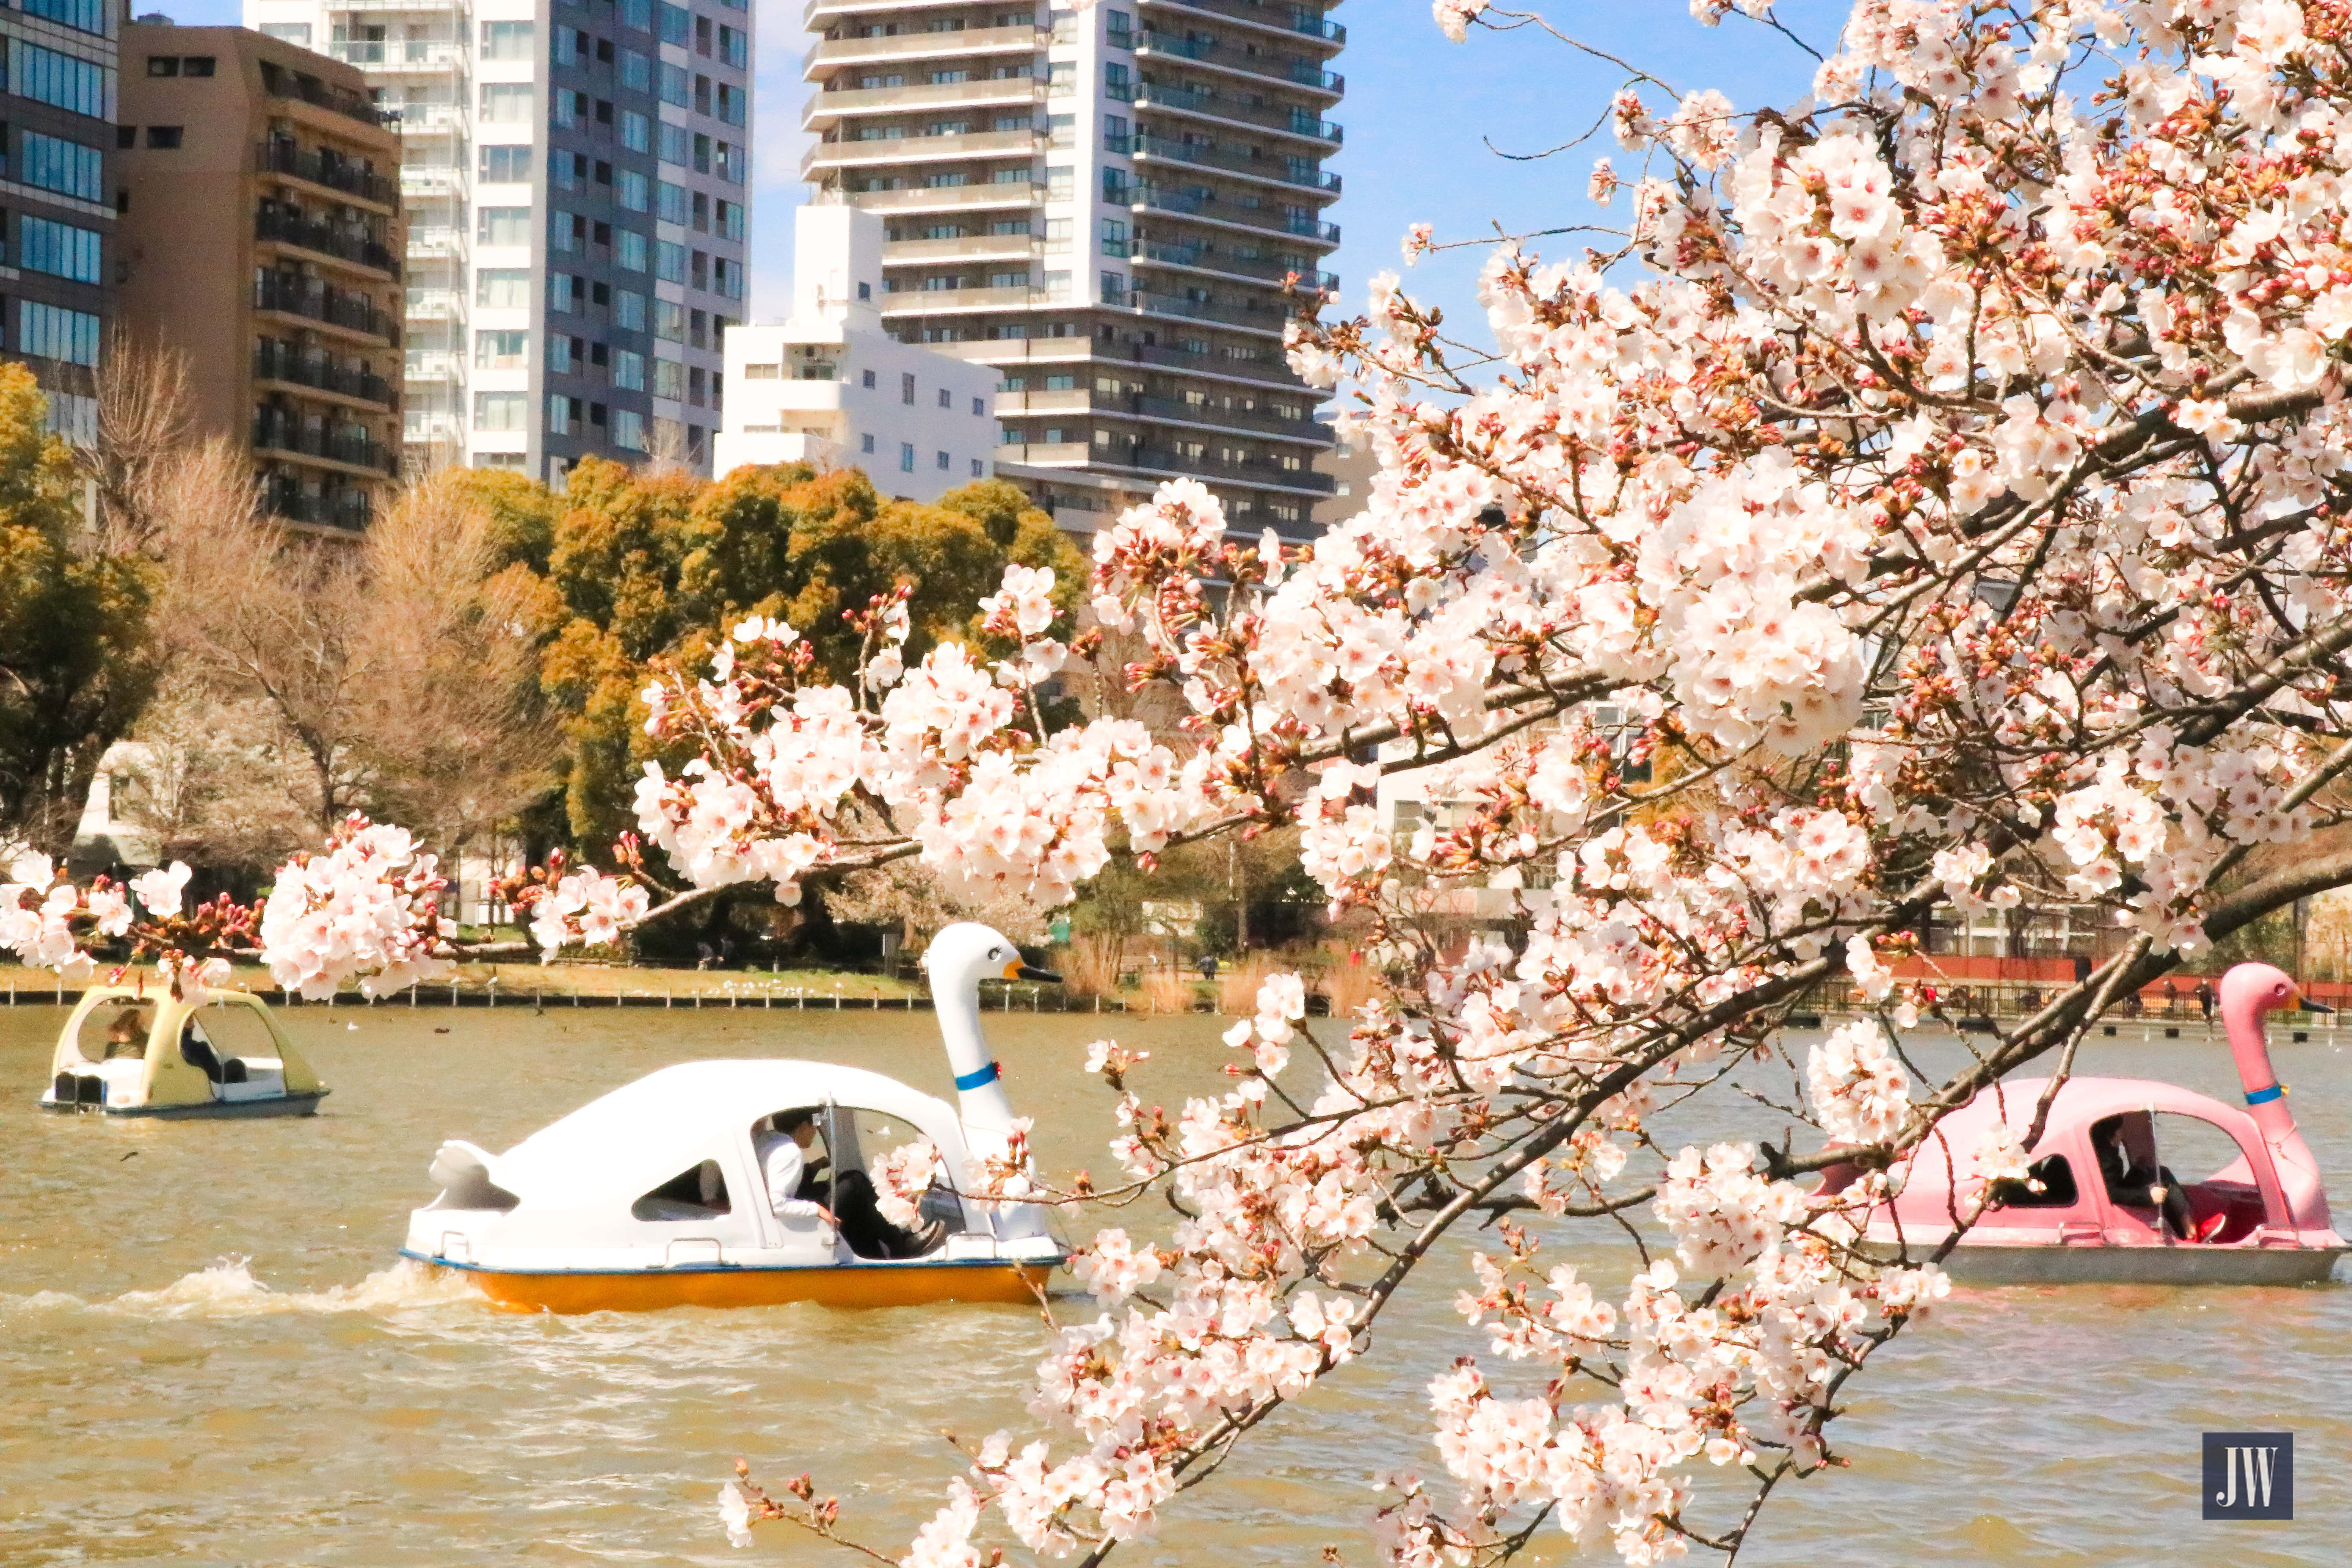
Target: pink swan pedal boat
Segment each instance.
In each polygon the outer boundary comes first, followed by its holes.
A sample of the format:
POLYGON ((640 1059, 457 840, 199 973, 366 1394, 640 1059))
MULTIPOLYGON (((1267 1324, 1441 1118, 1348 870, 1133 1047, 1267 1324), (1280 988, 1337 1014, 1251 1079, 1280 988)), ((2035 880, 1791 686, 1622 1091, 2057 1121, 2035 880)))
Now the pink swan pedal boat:
MULTIPOLYGON (((2230 969, 2220 983, 2220 1009, 2247 1102, 2243 1110, 2172 1084, 2132 1079, 2072 1078, 2058 1089, 2041 1136, 2025 1153, 2040 1191, 2016 1184, 1964 1234, 1943 1265, 1959 1282, 1986 1284, 2100 1283, 2289 1285, 2324 1282, 2348 1244, 2333 1228, 2319 1165, 2298 1131, 2269 1058, 2263 1016, 2301 1001, 2294 981, 2269 964, 2243 963, 2230 969), (2103 1172, 2099 1145, 2119 1141, 2129 1164, 2120 1184, 2103 1172), (2187 1201, 2188 1236, 2167 1223, 2161 1205, 2174 1185, 2187 1201), (2200 1150, 2220 1166, 2200 1179, 2189 1177, 2200 1150)), ((1997 1125, 2005 1121, 2021 1140, 2030 1131, 2048 1079, 2014 1079, 1989 1088, 1947 1118, 1916 1153, 1900 1194, 1870 1215, 1864 1242, 1874 1254, 1926 1258, 1946 1240, 1982 1192, 1982 1179, 1963 1173, 1997 1125)), ((1822 1186, 1831 1192, 1853 1178, 1852 1168, 1832 1168, 1822 1186)))

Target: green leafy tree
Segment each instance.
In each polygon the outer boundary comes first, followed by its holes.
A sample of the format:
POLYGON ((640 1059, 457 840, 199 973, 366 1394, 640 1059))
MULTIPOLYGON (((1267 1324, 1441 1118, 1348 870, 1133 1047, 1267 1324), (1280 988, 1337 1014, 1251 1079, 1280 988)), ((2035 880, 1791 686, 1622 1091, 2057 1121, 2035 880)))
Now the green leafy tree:
POLYGON ((131 725, 155 688, 160 670, 150 620, 157 586, 154 566, 138 554, 104 551, 86 526, 79 502, 80 487, 66 447, 45 431, 46 400, 25 366, 0 364, 0 845, 21 843, 58 854, 67 849, 100 757, 131 725))
POLYGON ((979 600, 995 590, 1009 562, 1055 569, 1064 606, 1076 606, 1085 565, 1064 534, 1012 484, 995 479, 965 486, 929 504, 885 499, 857 469, 817 473, 803 466, 741 468, 716 482, 590 459, 574 468, 560 498, 514 476, 477 476, 503 528, 511 574, 529 575, 528 592, 520 595, 541 641, 541 685, 564 724, 562 818, 547 828, 595 854, 632 822, 631 798, 643 762, 656 754, 645 735, 641 692, 653 660, 693 666, 743 616, 778 616, 802 629, 824 671, 837 678, 854 668, 858 642, 842 618, 903 584, 910 589, 910 663, 940 641, 976 636, 979 600))

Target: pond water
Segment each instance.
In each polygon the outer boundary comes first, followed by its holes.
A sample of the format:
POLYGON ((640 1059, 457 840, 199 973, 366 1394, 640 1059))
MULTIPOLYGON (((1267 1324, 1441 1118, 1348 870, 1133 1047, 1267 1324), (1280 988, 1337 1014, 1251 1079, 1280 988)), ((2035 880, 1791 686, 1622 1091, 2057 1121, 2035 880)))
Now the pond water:
MULTIPOLYGON (((316 1119, 239 1123, 124 1122, 35 1110, 61 1009, 0 1008, 0 1563, 394 1564, 855 1561, 774 1525, 745 1553, 726 1547, 711 1501, 739 1453, 767 1480, 810 1470, 868 1541, 898 1551, 960 1465, 941 1436, 1028 1428, 1022 1398, 1045 1331, 1032 1310, 959 1306, 854 1313, 810 1307, 551 1319, 507 1315, 394 1258, 408 1211, 433 1196, 424 1168, 446 1136, 500 1149, 599 1093, 670 1061, 712 1056, 800 1056, 856 1063, 939 1090, 945 1068, 926 1014, 297 1008, 286 1016, 335 1092, 316 1119)), ((2139 1563, 2340 1562, 2352 1497, 2341 1460, 2352 1447, 2352 1293, 2340 1285, 2299 1290, 2012 1289, 1958 1293, 1937 1323, 1900 1340, 1860 1385, 1841 1436, 1853 1471, 1778 1497, 1745 1563, 2139 1563), (2289 1524, 2203 1523, 2198 1515, 2200 1432, 2294 1429, 2298 1519, 2289 1524)), ((1214 1482, 1176 1504, 1160 1538, 1119 1557, 1139 1563, 1312 1563, 1327 1542, 1368 1563, 1371 1474, 1395 1467, 1443 1477, 1425 1435, 1425 1383, 1468 1345, 1449 1303, 1465 1275, 1453 1257, 1383 1326, 1375 1354, 1285 1414, 1214 1482)), ((987 1019, 1017 1109, 1036 1118, 1042 1163, 1108 1171, 1108 1096, 1079 1069, 1086 1042, 1106 1033, 1155 1053, 1139 1088, 1169 1103, 1217 1083, 1219 1019, 1011 1015, 987 1019)), ((2277 1048, 2308 1138, 2352 1208, 2352 1072, 2340 1047, 2325 1042, 2277 1048)), ((2093 1043, 2081 1069, 2162 1078, 2235 1098, 2225 1051, 2195 1039, 2093 1043)), ((1622 1280, 1631 1248, 1597 1227, 1562 1228, 1549 1254, 1622 1280)), ((1574 1557, 1553 1533, 1529 1561, 1574 1557)))

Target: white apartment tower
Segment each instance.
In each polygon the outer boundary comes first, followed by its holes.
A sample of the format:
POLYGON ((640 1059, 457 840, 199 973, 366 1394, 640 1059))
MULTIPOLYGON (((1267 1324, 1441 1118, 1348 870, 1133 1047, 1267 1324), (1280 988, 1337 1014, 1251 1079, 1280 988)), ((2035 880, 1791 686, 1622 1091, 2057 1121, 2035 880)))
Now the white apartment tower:
POLYGON ((407 215, 404 438, 413 468, 451 463, 516 468, 558 485, 580 457, 667 458, 708 473, 723 402, 723 329, 742 319, 748 213, 752 10, 740 0, 245 0, 247 25, 359 66, 403 132, 402 194, 407 215))
POLYGON ((1339 146, 1340 130, 1326 119, 1344 84, 1328 67, 1345 39, 1319 0, 1106 0, 1083 11, 1039 0, 809 0, 805 20, 821 37, 806 57, 804 128, 821 138, 803 166, 807 181, 886 218, 884 322, 897 336, 997 370, 998 473, 1025 483, 1069 530, 1084 531, 1171 476, 1196 477, 1222 497, 1237 528, 1306 531, 1332 482, 1313 465, 1329 436, 1313 418, 1318 395, 1288 372, 1282 346, 1286 279, 1306 291, 1337 286, 1319 264, 1339 239, 1323 215, 1340 184, 1320 163, 1339 146))

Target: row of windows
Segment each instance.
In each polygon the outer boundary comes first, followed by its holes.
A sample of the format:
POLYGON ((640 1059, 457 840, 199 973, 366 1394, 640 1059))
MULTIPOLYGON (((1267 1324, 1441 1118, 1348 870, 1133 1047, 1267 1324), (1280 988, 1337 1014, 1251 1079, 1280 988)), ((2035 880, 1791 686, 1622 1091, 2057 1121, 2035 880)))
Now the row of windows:
POLYGON ((13 168, 7 156, 7 126, 0 123, 0 176, 11 175, 21 183, 63 195, 91 202, 105 200, 101 151, 98 148, 26 129, 18 134, 13 168))
POLYGON ((18 0, 19 6, 26 13, 81 31, 101 36, 108 35, 108 0, 18 0))
POLYGON ((110 120, 114 117, 115 70, 12 37, 9 40, 7 83, 17 95, 95 119, 110 120))
POLYGON ((101 323, 98 315, 26 300, 19 307, 17 348, 23 354, 57 360, 93 369, 97 366, 101 323))
POLYGON ((19 268, 83 283, 97 284, 102 281, 101 235, 97 231, 26 214, 18 216, 16 262, 19 268))

